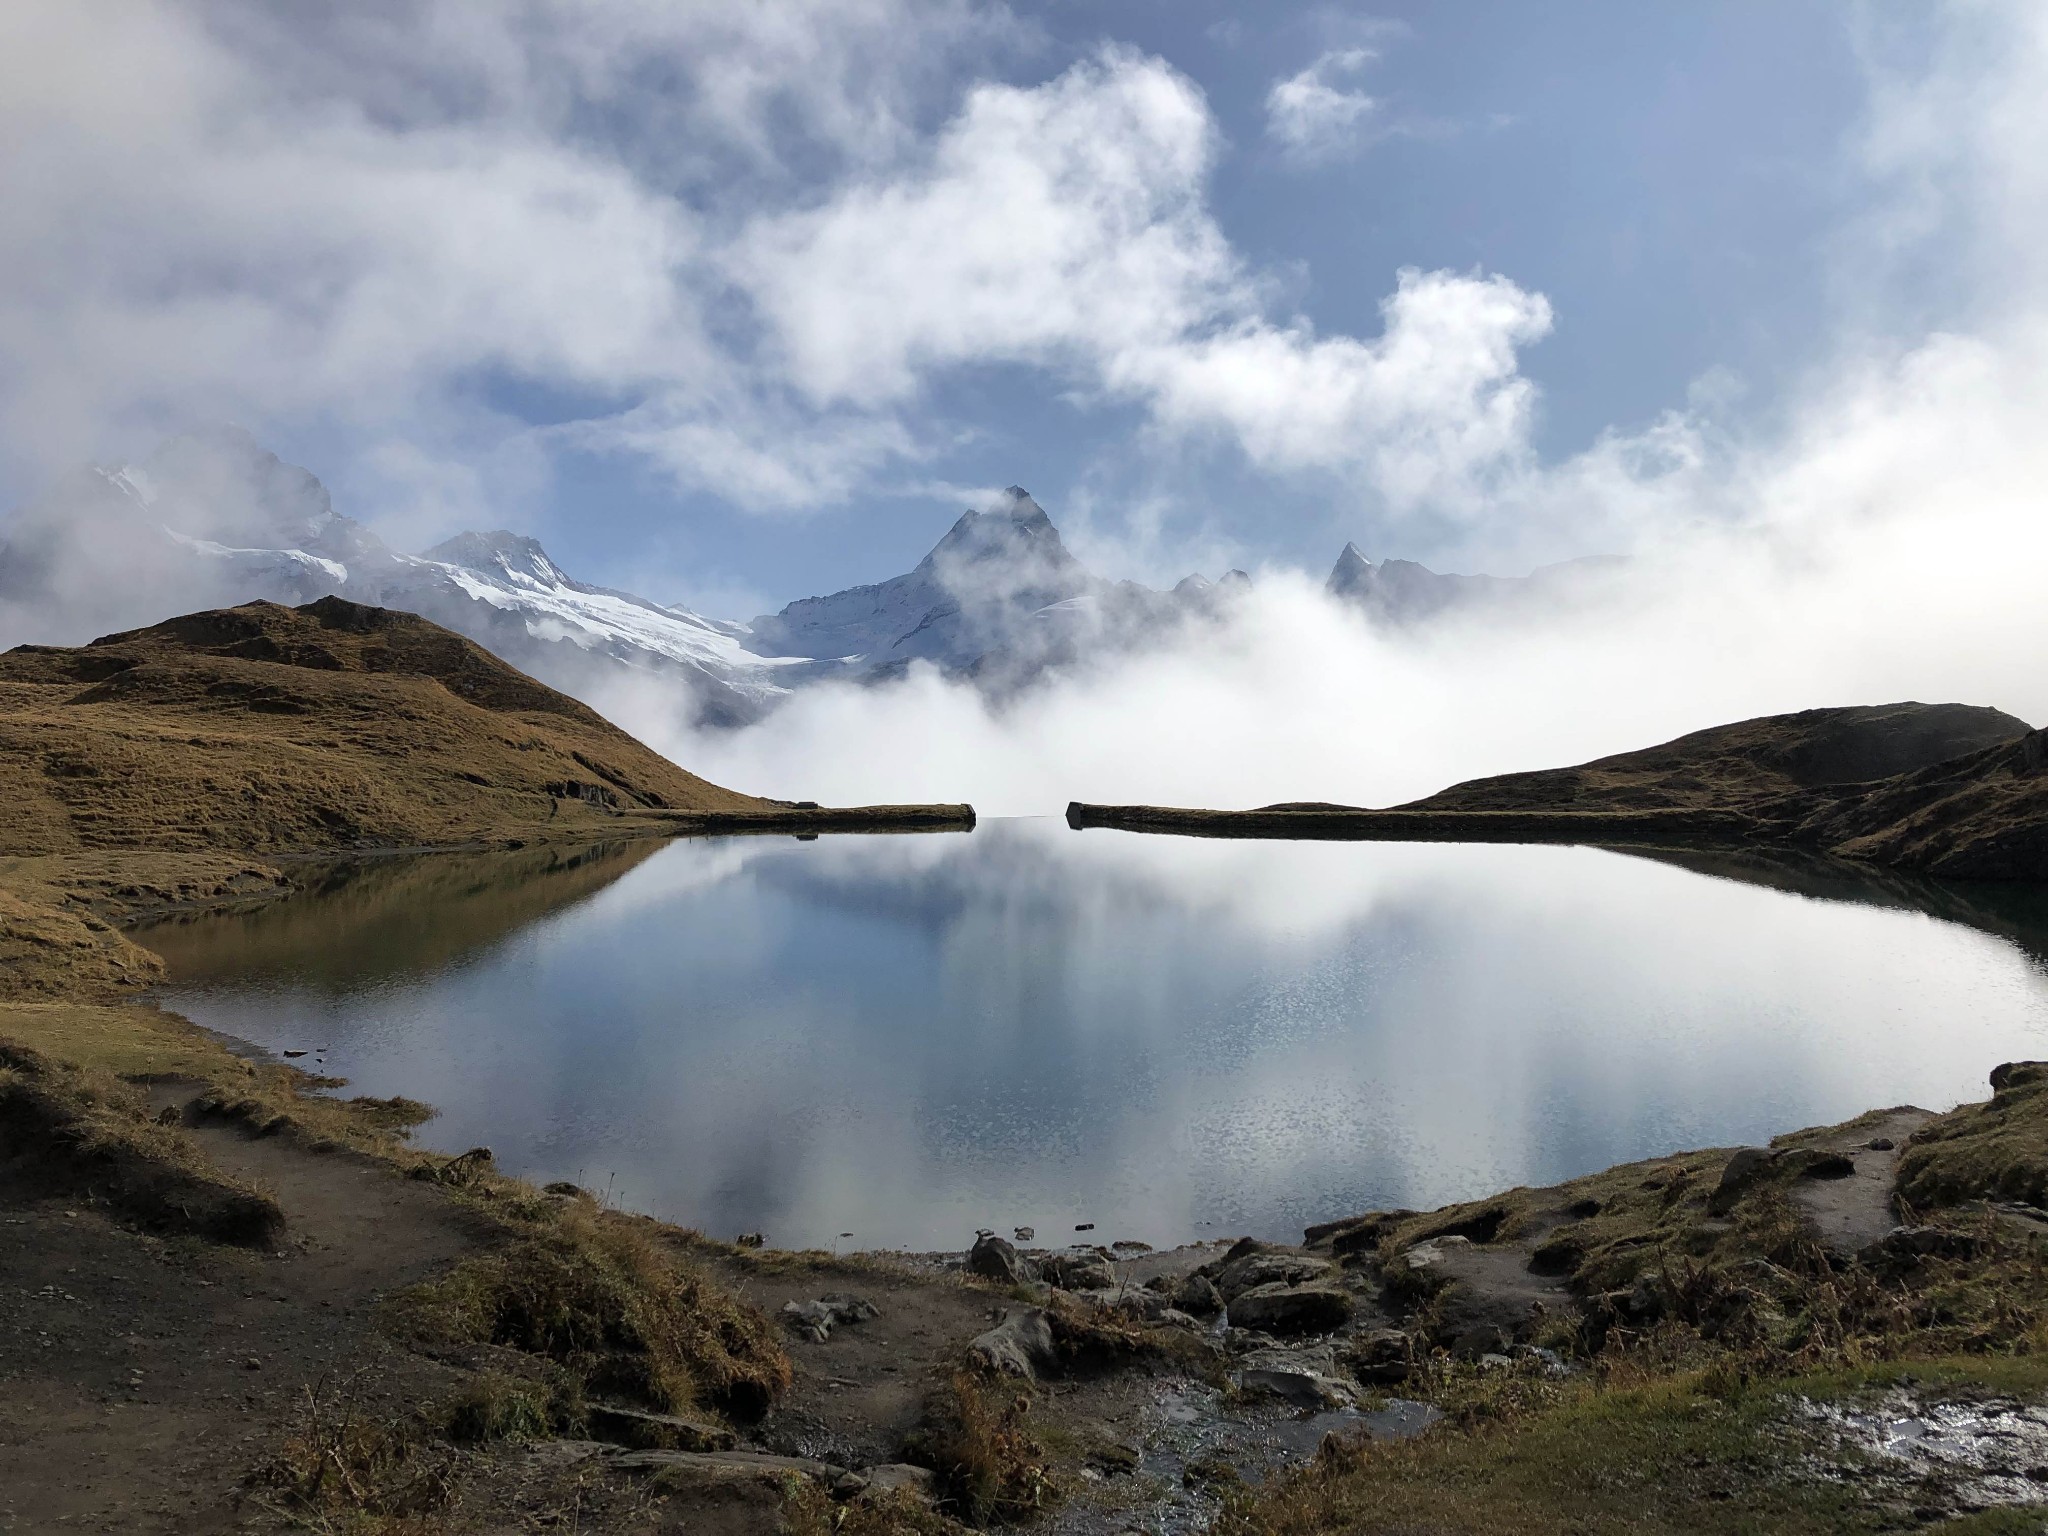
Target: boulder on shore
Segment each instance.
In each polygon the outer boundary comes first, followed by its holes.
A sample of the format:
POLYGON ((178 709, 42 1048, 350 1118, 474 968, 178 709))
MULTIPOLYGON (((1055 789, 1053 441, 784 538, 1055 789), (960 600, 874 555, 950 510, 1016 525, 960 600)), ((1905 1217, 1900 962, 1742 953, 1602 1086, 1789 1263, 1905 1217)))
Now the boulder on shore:
POLYGON ((1277 1335, 1330 1332, 1342 1326, 1351 1316, 1355 1303, 1349 1293, 1334 1285, 1317 1283, 1291 1285, 1283 1282, 1260 1286, 1233 1297, 1227 1308, 1227 1319, 1231 1327, 1256 1330, 1277 1335))
POLYGON ((970 1273, 981 1277, 1014 1284, 1024 1279, 1025 1275, 1015 1247, 1009 1242, 989 1232, 979 1234, 967 1257, 967 1268, 970 1273))

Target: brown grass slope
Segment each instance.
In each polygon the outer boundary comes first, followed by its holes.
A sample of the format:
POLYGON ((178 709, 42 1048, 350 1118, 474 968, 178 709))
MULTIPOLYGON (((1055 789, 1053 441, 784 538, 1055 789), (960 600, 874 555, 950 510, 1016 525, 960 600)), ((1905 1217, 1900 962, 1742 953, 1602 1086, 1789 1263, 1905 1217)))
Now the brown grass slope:
POLYGON ((1871 785, 1834 786, 1789 800, 1782 810, 1801 817, 1796 835, 1846 856, 1955 879, 2048 880, 2048 730, 2036 730, 2023 737, 1871 785))
POLYGON ((2030 731, 2025 722, 1995 709, 1968 705, 1906 703, 1822 709, 1754 719, 1695 732, 1662 744, 1569 767, 1471 780, 1397 808, 1406 811, 1613 811, 1739 809, 1822 786, 1883 780, 2014 741, 2030 731))
POLYGON ((327 598, 294 610, 267 603, 193 614, 75 648, 21 646, 0 656, 0 760, 12 789, 0 802, 0 856, 31 857, 112 848, 272 851, 435 845, 609 823, 614 811, 750 811, 770 803, 712 785, 668 762, 585 707, 518 672, 476 645, 417 616, 327 598))
POLYGON ((1399 809, 1414 812, 1561 812, 1728 811, 1754 819, 1754 837, 1829 850, 1839 855, 1950 878, 2048 880, 2048 734, 1994 708, 1908 702, 1765 717, 1702 731, 1650 748, 1567 768, 1470 781, 1399 809))
POLYGON ((1613 846, 1821 853, 1952 879, 2048 881, 2048 735, 1999 710, 1975 706, 1905 702, 1763 717, 1696 732, 1650 748, 1567 767, 1466 781, 1421 800, 1383 810, 1298 801, 1240 812, 1074 803, 1067 810, 1069 825, 1226 837, 1595 843, 1613 846))

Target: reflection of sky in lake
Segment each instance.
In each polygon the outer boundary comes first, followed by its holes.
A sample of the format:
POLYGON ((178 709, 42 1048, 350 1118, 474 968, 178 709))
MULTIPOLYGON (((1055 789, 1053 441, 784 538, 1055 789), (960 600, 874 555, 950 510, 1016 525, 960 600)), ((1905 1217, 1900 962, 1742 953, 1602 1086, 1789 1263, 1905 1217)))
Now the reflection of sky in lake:
POLYGON ((423 971, 378 956, 337 985, 337 936, 311 965, 303 915, 265 951, 264 917, 237 919, 241 979, 179 964, 168 1002, 205 1024, 277 1048, 322 1045, 359 1092, 422 1097, 442 1107, 423 1139, 446 1150, 488 1143, 512 1172, 613 1186, 626 1203, 724 1235, 761 1228, 777 1243, 961 1246, 978 1226, 1036 1225, 1043 1241, 1091 1219, 1102 1236, 1166 1241, 1243 1231, 1282 1236, 1308 1222, 1385 1204, 1428 1206, 1679 1148, 1736 1143, 1902 1101, 1940 1107, 1982 1095, 1985 1072, 2001 1059, 2048 1054, 2048 976, 2009 941, 1913 911, 1804 898, 1588 848, 1221 842, 1140 837, 1026 821, 985 823, 974 835, 675 842, 577 902, 423 971))

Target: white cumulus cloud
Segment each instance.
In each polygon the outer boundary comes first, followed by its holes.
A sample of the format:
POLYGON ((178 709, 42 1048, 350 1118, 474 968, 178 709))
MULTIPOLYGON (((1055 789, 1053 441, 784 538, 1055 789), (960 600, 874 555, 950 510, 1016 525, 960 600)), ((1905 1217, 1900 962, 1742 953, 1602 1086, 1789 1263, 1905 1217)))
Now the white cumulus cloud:
POLYGON ((353 439, 356 463, 401 482, 397 516, 442 519, 455 466, 535 460, 563 447, 635 455, 744 506, 801 508, 845 499, 946 449, 964 426, 946 414, 945 385, 959 369, 1019 365, 1078 404, 1126 403, 1162 437, 1213 439, 1274 473, 1337 472, 1397 506, 1454 494, 1522 454, 1532 388, 1517 372, 1517 351, 1548 329, 1545 301, 1484 273, 1394 273, 1381 336, 1332 335, 1270 305, 1270 284, 1233 246, 1208 204, 1220 133, 1203 91, 1157 57, 1114 45, 1037 84, 966 83, 1019 33, 1006 11, 969 0, 812 0, 754 7, 630 0, 594 9, 565 0, 417 0, 284 14, 255 0, 134 0, 113 29, 88 5, 22 0, 0 10, 0 466, 25 480, 196 419, 236 418, 261 433, 319 421, 353 439), (545 391, 551 424, 533 429, 500 404, 508 388, 545 391))
POLYGON ((914 397, 949 366, 1017 362, 1052 369, 1086 392, 1140 403, 1163 431, 1220 435, 1265 468, 1353 473, 1397 507, 1443 496, 1524 452, 1534 388, 1518 371, 1517 350, 1550 330, 1549 304, 1499 275, 1405 271, 1384 306, 1381 336, 1321 335, 1304 318, 1270 316, 1261 286, 1215 221, 1204 198, 1218 135, 1199 89, 1159 59, 1112 48, 1040 87, 981 86, 942 133, 928 158, 892 178, 859 182, 819 207, 758 224, 734 250, 733 282, 748 289, 780 342, 792 381, 820 406, 875 409, 914 397))

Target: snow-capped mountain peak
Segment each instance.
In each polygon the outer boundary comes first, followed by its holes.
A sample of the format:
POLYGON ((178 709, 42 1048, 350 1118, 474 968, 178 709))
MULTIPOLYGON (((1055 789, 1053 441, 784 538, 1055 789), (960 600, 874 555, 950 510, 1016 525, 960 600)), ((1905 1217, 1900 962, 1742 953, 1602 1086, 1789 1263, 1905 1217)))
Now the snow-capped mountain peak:
POLYGON ((463 532, 424 552, 421 558, 512 579, 522 579, 546 586, 577 588, 580 584, 574 582, 553 562, 537 539, 503 530, 485 532, 463 532))

